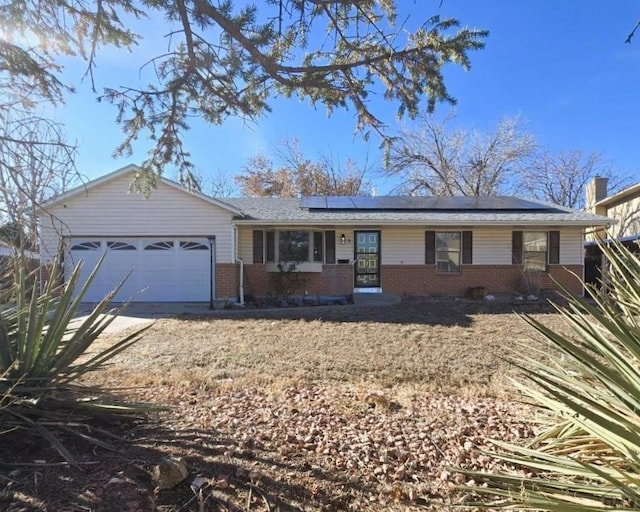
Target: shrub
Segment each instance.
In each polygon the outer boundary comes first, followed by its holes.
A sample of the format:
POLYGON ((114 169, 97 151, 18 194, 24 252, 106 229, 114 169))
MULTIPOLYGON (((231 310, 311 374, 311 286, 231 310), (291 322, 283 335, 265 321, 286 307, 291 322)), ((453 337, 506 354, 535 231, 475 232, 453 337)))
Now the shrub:
POLYGON ((270 277, 272 293, 276 298, 283 300, 287 300, 297 292, 302 291, 306 285, 306 281, 299 270, 299 264, 295 262, 281 262, 277 264, 278 272, 272 273, 270 277))
POLYGON ((110 311, 109 306, 118 289, 106 296, 82 322, 74 321, 83 298, 96 273, 96 267, 85 285, 73 293, 78 283, 80 267, 76 267, 66 285, 57 285, 55 279, 50 279, 39 293, 39 269, 29 272, 23 258, 17 258, 4 270, 11 284, 0 292, 0 435, 21 430, 24 435, 35 434, 47 440, 68 463, 76 464, 72 455, 62 442, 63 436, 74 435, 104 448, 110 446, 94 435, 101 429, 89 428, 91 420, 99 417, 103 419, 116 415, 133 416, 159 408, 146 404, 127 404, 118 402, 104 389, 84 385, 78 380, 86 374, 99 370, 113 357, 137 341, 146 328, 140 329, 94 355, 87 355, 86 351, 122 310, 126 305, 110 311))
POLYGON ((609 262, 606 293, 592 289, 593 301, 565 292, 568 300, 567 305, 556 308, 570 330, 569 334, 554 331, 533 318, 525 316, 525 320, 559 352, 547 364, 531 359, 519 365, 526 377, 526 381, 516 383, 520 392, 546 411, 544 429, 529 446, 524 447, 495 441, 491 455, 522 470, 519 474, 491 474, 459 470, 477 481, 484 482, 488 487, 474 487, 474 491, 495 497, 495 501, 484 506, 495 508, 577 511, 640 509, 640 259, 618 244, 602 248, 609 262))

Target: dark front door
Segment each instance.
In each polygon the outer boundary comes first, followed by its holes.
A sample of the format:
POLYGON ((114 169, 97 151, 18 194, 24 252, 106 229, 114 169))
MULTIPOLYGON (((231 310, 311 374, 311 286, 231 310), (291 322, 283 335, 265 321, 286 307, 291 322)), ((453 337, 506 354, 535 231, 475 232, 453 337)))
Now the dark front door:
POLYGON ((380 231, 355 231, 355 281, 354 286, 357 288, 365 288, 380 287, 380 231))

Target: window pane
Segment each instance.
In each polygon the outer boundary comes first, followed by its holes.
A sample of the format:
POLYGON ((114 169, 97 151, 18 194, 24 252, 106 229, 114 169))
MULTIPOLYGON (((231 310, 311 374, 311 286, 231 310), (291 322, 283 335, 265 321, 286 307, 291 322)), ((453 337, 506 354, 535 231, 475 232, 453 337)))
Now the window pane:
POLYGON ((543 231, 539 232, 523 232, 523 266, 526 271, 546 271, 547 257, 547 232, 543 231))
POLYGON ((523 232, 523 239, 524 251, 546 252, 547 248, 547 232, 523 232))
POLYGON ((460 272, 460 253, 453 251, 438 251, 436 256, 437 258, 437 272, 460 272))
POLYGON ((436 267, 438 272, 460 272, 460 266, 461 232, 436 232, 436 267))
POLYGON ((275 262, 275 232, 269 230, 266 234, 266 262, 275 262))
POLYGON ((460 245, 461 233, 459 232, 437 232, 436 235, 436 246, 437 250, 454 250, 459 251, 461 244, 460 245))
POLYGON ((279 253, 278 258, 280 261, 301 262, 309 261, 309 233, 306 231, 281 231, 279 234, 279 253))
POLYGON ((524 266, 525 271, 546 271, 546 253, 538 252, 530 252, 525 253, 524 266))

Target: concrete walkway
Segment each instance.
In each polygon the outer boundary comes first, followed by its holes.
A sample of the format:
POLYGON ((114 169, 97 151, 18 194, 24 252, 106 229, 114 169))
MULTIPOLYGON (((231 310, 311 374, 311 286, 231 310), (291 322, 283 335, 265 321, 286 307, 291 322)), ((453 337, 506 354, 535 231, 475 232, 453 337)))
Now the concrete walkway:
MULTIPOLYGON (((132 303, 119 315, 115 319, 106 329, 104 333, 113 333, 136 326, 141 327, 161 318, 173 317, 186 314, 195 315, 207 314, 211 312, 208 308, 208 303, 132 303)), ((71 325, 77 325, 86 319, 95 305, 91 303, 81 304, 78 314, 71 325)), ((113 309, 119 308, 119 304, 113 304, 113 309)))
MULTIPOLYGON (((133 327, 140 327, 154 322, 160 318, 167 318, 184 315, 210 315, 216 312, 209 309, 208 303, 175 303, 169 302, 163 303, 138 302, 129 304, 125 310, 106 328, 105 333, 115 333, 133 327)), ((354 305, 360 307, 374 307, 398 304, 401 300, 398 295, 379 293, 362 293, 354 295, 354 305)), ((91 303, 85 303, 79 308, 78 313, 71 325, 76 325, 86 319, 91 312, 95 304, 91 303)), ((331 307, 336 306, 309 306, 310 308, 331 307)), ((114 304, 113 309, 117 308, 120 304, 114 304)))

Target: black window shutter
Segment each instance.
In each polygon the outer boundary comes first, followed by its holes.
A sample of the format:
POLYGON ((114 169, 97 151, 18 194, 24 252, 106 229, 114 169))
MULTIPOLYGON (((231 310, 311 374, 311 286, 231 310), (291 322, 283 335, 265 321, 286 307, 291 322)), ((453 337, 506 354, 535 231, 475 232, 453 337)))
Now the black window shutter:
POLYGON ((462 231, 462 264, 472 264, 473 260, 472 237, 472 231, 462 231))
POLYGON ((264 253, 264 232, 261 230, 253 230, 253 263, 263 263, 264 253))
POLYGON ((549 231, 549 259, 548 264, 559 264, 560 260, 560 231, 549 231))
POLYGON ((435 235, 435 231, 425 231, 425 264, 436 264, 436 250, 435 235))
POLYGON ((323 233, 319 231, 313 231, 313 261, 323 263, 323 233))
POLYGON ((335 264, 336 260, 336 238, 335 231, 325 231, 325 264, 335 264))
POLYGON ((512 231, 512 264, 523 264, 523 235, 522 231, 512 231))
POLYGON ((266 262, 275 262, 275 231, 267 231, 266 236, 266 262))

